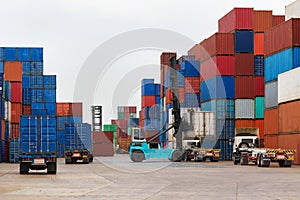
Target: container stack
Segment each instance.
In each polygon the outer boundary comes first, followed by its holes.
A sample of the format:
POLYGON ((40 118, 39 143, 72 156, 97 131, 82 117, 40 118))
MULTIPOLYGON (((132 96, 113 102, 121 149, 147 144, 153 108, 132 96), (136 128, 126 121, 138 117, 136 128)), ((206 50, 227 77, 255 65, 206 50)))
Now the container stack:
POLYGON ((115 124, 104 124, 103 127, 103 132, 112 132, 113 136, 113 139, 112 140, 114 148, 116 148, 117 144, 117 125, 115 124))
POLYGON ((68 149, 88 149, 91 153, 92 151, 92 138, 91 125, 87 123, 68 123, 70 124, 65 124, 65 148, 68 149))
MULTIPOLYGON (((150 139, 152 137, 156 134, 158 133, 161 128, 160 115, 160 84, 156 84, 154 83, 154 79, 143 79, 141 83, 142 84, 141 97, 141 106, 142 104, 141 111, 140 121, 139 124, 141 129, 144 133, 146 140, 150 139)), ((155 141, 153 142, 159 142, 164 143, 166 142, 165 137, 161 136, 155 141)))
POLYGON ((64 157, 65 152, 66 148, 66 132, 65 134, 66 128, 66 124, 81 124, 82 122, 82 103, 59 102, 58 102, 56 104, 56 110, 57 130, 57 144, 58 150, 57 148, 58 156, 60 157, 64 157))
MULTIPOLYGON (((266 31, 265 36, 265 86, 265 96, 266 100, 265 107, 265 143, 266 147, 294 148, 297 149, 300 138, 299 136, 298 123, 297 102, 299 98, 298 95, 298 86, 299 70, 297 69, 300 65, 299 59, 300 57, 300 41, 299 36, 300 18, 293 18, 278 25, 266 31)), ((295 163, 299 163, 300 161, 297 154, 296 156, 295 163)))

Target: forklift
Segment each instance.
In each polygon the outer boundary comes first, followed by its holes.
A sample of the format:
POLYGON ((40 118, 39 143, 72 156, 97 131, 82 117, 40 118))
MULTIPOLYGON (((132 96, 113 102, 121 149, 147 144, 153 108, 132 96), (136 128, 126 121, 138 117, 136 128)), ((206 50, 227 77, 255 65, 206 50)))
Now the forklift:
POLYGON ((172 115, 174 116, 174 123, 169 127, 165 130, 161 130, 154 136, 150 140, 146 141, 142 134, 138 133, 139 129, 137 129, 129 148, 129 153, 130 159, 134 162, 141 162, 148 159, 155 158, 167 158, 173 162, 178 162, 182 161, 184 153, 182 146, 182 132, 180 129, 181 118, 180 107, 180 103, 178 99, 178 78, 176 68, 177 62, 175 57, 170 58, 171 68, 171 80, 172 84, 171 90, 172 88, 173 97, 172 101, 173 105, 172 115), (174 135, 172 136, 176 138, 176 149, 165 149, 161 148, 157 145, 153 145, 153 141, 170 130, 174 128, 174 135))

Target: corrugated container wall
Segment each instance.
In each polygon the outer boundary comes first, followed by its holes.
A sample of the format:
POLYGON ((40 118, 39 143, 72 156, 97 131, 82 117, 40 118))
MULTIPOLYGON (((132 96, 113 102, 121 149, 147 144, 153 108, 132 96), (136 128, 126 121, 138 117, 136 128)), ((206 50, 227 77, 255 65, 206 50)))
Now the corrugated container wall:
POLYGON ((291 102, 280 104, 279 107, 279 132, 282 133, 295 133, 299 132, 300 134, 300 100, 299 100, 291 102))
POLYGON ((264 122, 265 134, 278 134, 279 119, 279 115, 278 108, 272 108, 274 109, 269 109, 265 110, 264 118, 264 122))
POLYGON ((237 53, 239 54, 235 54, 235 70, 234 75, 249 75, 249 76, 253 75, 254 71, 254 58, 253 54, 249 53, 237 53))
POLYGON ((236 76, 235 79, 235 98, 239 98, 243 99, 244 98, 253 98, 254 96, 254 80, 253 76, 236 76))
POLYGON ((273 26, 276 26, 281 23, 285 21, 285 16, 283 15, 273 15, 273 26))
POLYGON ((264 101, 264 97, 256 97, 255 100, 255 118, 258 119, 263 119, 264 117, 264 107, 265 109, 264 101))
POLYGON ((278 135, 265 135, 264 139, 264 143, 266 148, 272 148, 277 149, 278 147, 278 135))
POLYGON ((278 105, 278 86, 277 81, 272 81, 274 82, 266 83, 265 86, 265 108, 270 108, 277 107, 278 105))
POLYGON ((254 55, 264 55, 264 33, 255 33, 254 36, 254 55))
POLYGON ((253 14, 254 18, 254 26, 253 28, 254 32, 263 32, 271 28, 273 24, 273 20, 272 11, 256 10, 255 9, 253 14))
POLYGON ((291 70, 281 74, 278 77, 278 102, 281 103, 282 103, 295 100, 300 99, 300 89, 299 84, 300 84, 299 80, 300 74, 300 68, 296 68, 296 69, 291 70))
POLYGON ((254 119, 254 100, 252 99, 236 99, 235 102, 235 118, 238 119, 254 119))
POLYGON ((254 51, 254 35, 253 31, 236 31, 234 35, 235 35, 234 45, 235 47, 235 53, 253 53, 254 51))

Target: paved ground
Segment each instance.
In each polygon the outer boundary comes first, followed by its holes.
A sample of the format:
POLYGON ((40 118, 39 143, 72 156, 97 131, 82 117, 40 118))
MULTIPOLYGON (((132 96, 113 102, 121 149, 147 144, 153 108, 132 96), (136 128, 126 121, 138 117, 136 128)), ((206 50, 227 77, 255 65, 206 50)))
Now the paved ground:
POLYGON ((195 199, 258 199, 300 199, 300 166, 294 166, 291 168, 278 168, 274 162, 270 168, 259 168, 256 166, 234 166, 232 162, 204 163, 172 163, 167 160, 150 160, 140 163, 134 163, 129 160, 127 155, 118 155, 112 158, 95 158, 94 162, 90 164, 65 165, 63 159, 59 159, 58 170, 57 175, 48 175, 43 172, 26 175, 19 175, 19 164, 0 164, 0 199, 11 199, 15 200, 22 199, 53 199, 130 199, 178 199, 182 200, 186 199, 190 200, 195 199))

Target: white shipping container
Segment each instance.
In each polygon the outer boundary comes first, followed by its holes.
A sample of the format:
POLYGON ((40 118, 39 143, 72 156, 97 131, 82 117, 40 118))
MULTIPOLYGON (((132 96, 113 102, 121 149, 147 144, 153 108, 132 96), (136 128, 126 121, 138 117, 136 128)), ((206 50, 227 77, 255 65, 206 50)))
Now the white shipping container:
POLYGON ((291 70, 281 74, 279 74, 278 79, 278 103, 282 103, 294 100, 296 100, 300 99, 300 68, 296 68, 296 69, 291 70))
POLYGON ((238 119, 254 119, 254 100, 252 99, 236 99, 235 102, 235 118, 238 119))
POLYGON ((11 102, 9 101, 5 101, 5 116, 4 117, 5 121, 11 121, 11 102))
MULTIPOLYGON (((215 136, 216 134, 216 117, 214 112, 205 112, 200 110, 202 109, 198 108, 181 108, 181 112, 182 122, 181 127, 185 123, 189 125, 193 125, 193 130, 184 130, 183 133, 183 139, 194 139, 195 137, 210 136, 215 136)), ((169 124, 173 124, 174 120, 172 113, 172 109, 170 109, 169 112, 169 124)), ((172 141, 174 130, 170 130, 172 131, 169 131, 169 141, 172 141)))
POLYGON ((299 18, 300 16, 300 0, 296 0, 296 1, 290 4, 285 7, 285 19, 286 21, 292 18, 299 18))

